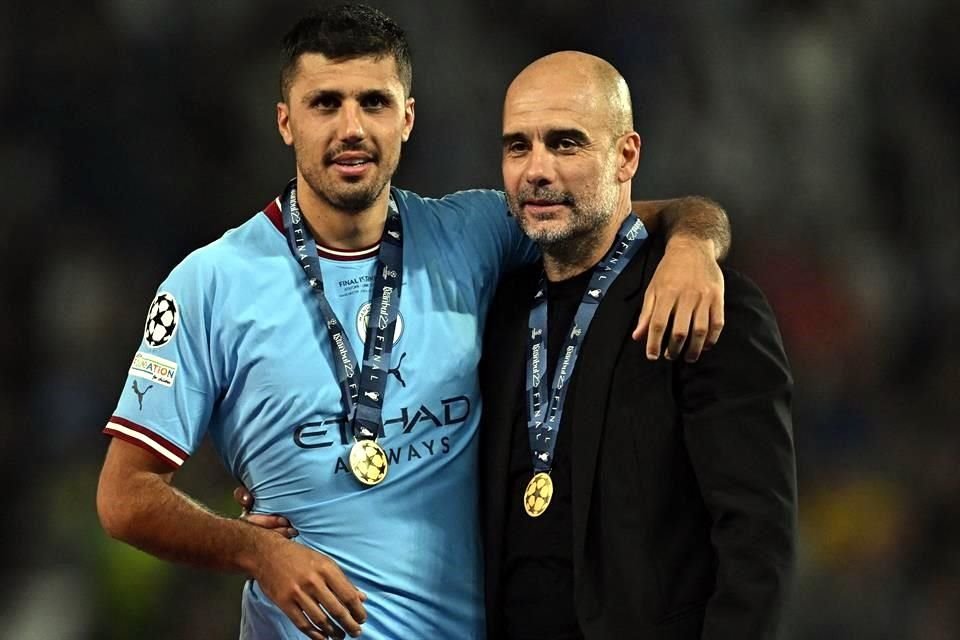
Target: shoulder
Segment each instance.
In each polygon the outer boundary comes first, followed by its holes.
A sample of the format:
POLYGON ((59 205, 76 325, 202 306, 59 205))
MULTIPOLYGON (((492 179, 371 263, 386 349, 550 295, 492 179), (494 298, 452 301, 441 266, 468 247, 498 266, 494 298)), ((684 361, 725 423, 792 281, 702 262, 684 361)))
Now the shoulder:
POLYGON ((286 241, 265 215, 258 213, 241 225, 226 232, 219 238, 193 251, 171 270, 166 283, 173 283, 183 287, 206 289, 212 284, 224 278, 235 278, 244 271, 256 267, 257 258, 279 255, 276 247, 286 241))
POLYGON ((456 211, 467 213, 476 208, 493 207, 506 211, 506 201, 502 192, 488 189, 474 189, 458 191, 443 196, 439 198, 425 197, 410 191, 394 187, 393 194, 401 201, 409 207, 421 207, 426 209, 456 211))
POLYGON ((751 279, 736 270, 724 267, 725 289, 724 328, 714 348, 701 356, 701 363, 683 367, 691 373, 713 373, 714 383, 721 387, 743 385, 748 381, 757 388, 782 385, 788 387, 793 384, 788 361, 774 312, 762 291, 751 279))
MULTIPOLYGON (((743 273, 727 267, 723 267, 722 271, 724 278, 724 291, 727 322, 726 326, 730 328, 730 320, 739 318, 743 321, 750 321, 750 324, 759 323, 776 323, 774 313, 766 297, 756 283, 743 273)), ((736 328, 735 324, 732 328, 736 328)))

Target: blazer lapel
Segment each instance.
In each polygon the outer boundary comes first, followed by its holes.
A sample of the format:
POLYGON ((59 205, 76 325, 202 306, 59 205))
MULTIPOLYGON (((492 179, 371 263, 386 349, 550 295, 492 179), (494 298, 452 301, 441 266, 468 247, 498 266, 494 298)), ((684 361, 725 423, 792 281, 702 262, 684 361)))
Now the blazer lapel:
POLYGON ((572 503, 574 527, 574 552, 573 559, 575 580, 579 575, 583 560, 588 521, 596 474, 597 459, 606 419, 607 401, 614 371, 621 350, 636 324, 642 304, 642 295, 658 261, 650 259, 651 245, 657 242, 651 237, 643 246, 611 288, 601 303, 590 328, 577 364, 576 386, 571 390, 575 395, 573 411, 569 418, 577 426, 573 431, 572 479, 573 487, 572 503))

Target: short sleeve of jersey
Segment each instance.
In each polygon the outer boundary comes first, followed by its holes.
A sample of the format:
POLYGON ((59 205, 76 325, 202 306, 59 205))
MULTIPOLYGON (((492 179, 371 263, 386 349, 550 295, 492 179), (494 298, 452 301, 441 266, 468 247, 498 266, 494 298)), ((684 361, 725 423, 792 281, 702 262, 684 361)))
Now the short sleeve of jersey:
POLYGON ((534 262, 541 256, 535 244, 527 238, 509 212, 504 193, 499 191, 478 189, 457 192, 444 197, 437 202, 447 207, 461 211, 465 214, 465 232, 462 242, 472 244, 478 255, 486 257, 491 260, 490 269, 499 276, 520 266, 534 262))
POLYGON ((178 468, 198 447, 206 430, 218 392, 213 369, 210 337, 212 314, 210 299, 213 288, 213 272, 194 254, 178 265, 163 283, 149 306, 141 342, 133 358, 117 407, 103 432, 146 449, 171 467, 178 468))

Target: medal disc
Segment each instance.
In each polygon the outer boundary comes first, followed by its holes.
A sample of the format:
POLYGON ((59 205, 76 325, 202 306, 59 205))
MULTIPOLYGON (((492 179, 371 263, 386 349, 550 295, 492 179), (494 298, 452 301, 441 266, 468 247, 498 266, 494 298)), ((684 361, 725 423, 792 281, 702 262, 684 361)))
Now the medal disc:
POLYGON ((349 456, 350 468, 355 477, 361 482, 370 486, 376 485, 383 481, 388 471, 388 463, 386 454, 382 447, 374 440, 360 440, 355 443, 351 449, 349 456))
POLYGON ((553 485, 551 477, 547 473, 541 472, 534 475, 528 484, 524 493, 524 508, 527 514, 531 517, 537 517, 543 514, 549 506, 553 495, 553 485))

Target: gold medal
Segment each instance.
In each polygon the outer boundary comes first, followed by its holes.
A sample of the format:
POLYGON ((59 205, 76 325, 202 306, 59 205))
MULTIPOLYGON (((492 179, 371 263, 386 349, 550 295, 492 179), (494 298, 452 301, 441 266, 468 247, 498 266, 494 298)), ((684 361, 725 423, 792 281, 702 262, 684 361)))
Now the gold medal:
POLYGON ((531 517, 537 517, 543 514, 549 506, 553 495, 553 484, 550 475, 544 472, 540 472, 535 474, 528 484, 525 491, 523 500, 526 513, 531 517))
POLYGON ((350 467, 355 477, 361 482, 370 486, 377 485, 385 479, 388 469, 387 455, 381 446, 374 440, 359 440, 352 447, 349 456, 350 467))

